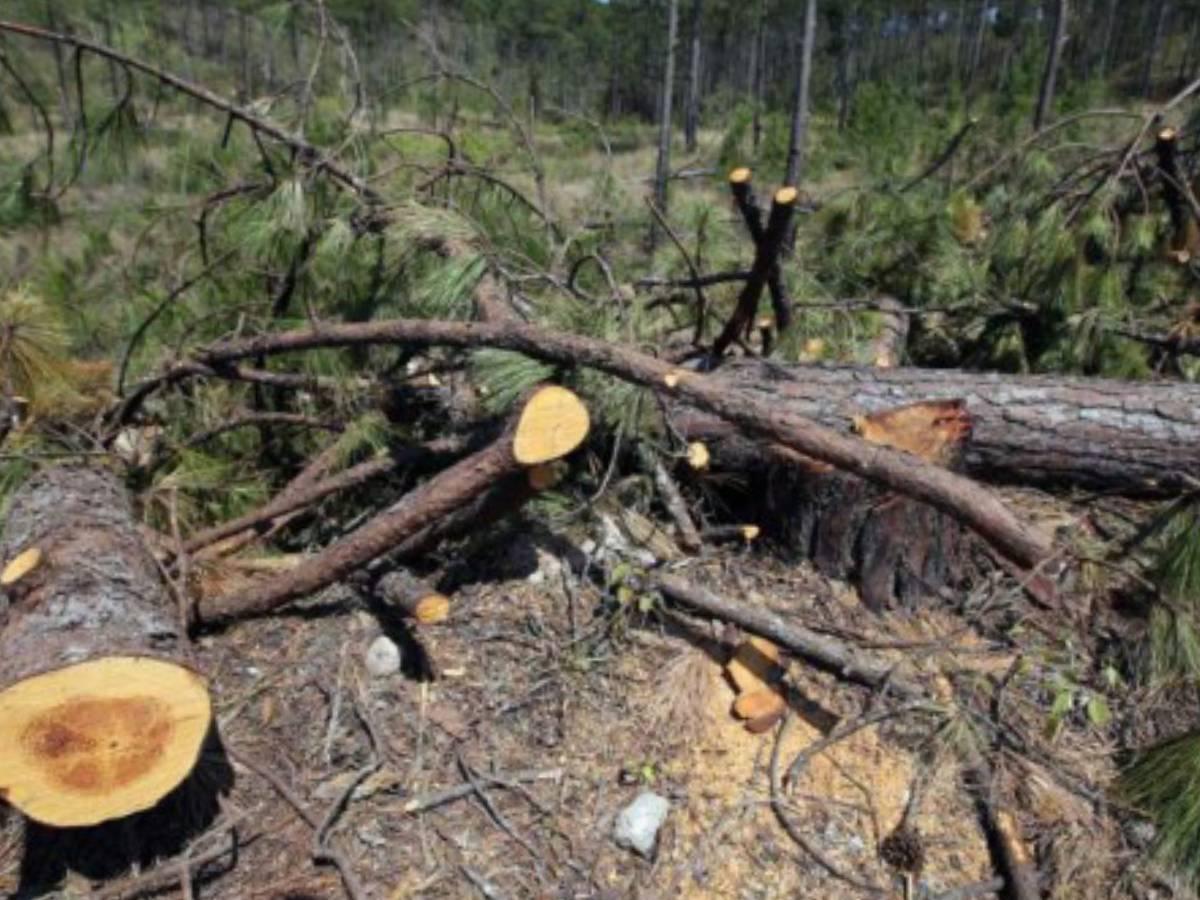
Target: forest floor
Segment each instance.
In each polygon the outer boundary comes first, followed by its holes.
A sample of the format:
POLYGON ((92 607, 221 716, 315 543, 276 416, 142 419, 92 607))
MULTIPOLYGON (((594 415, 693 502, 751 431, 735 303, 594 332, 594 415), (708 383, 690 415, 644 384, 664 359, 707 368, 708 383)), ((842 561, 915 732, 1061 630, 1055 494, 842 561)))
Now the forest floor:
MULTIPOLYGON (((796 661, 786 667, 791 713, 784 728, 753 735, 730 712, 736 694, 727 675, 729 632, 689 618, 652 616, 606 604, 601 591, 574 574, 572 546, 546 531, 518 525, 480 539, 442 577, 455 598, 450 621, 419 631, 368 612, 348 588, 337 586, 286 616, 242 623, 197 643, 197 663, 213 678, 221 740, 232 751, 235 779, 216 821, 190 845, 197 859, 228 845, 233 825, 242 849, 194 868, 198 896, 213 898, 338 897, 338 870, 310 864, 314 832, 254 769, 271 771, 320 820, 372 897, 859 897, 863 891, 826 871, 826 864, 899 898, 903 882, 879 860, 878 844, 899 824, 917 780, 923 784, 915 823, 925 842, 926 862, 915 897, 989 880, 994 871, 980 817, 949 742, 940 748, 919 719, 903 715, 860 730, 812 760, 783 803, 820 859, 794 845, 770 806, 772 755, 782 771, 800 750, 871 706, 871 693, 796 661), (611 836, 616 815, 645 789, 666 797, 672 805, 650 860, 616 846, 611 836), (384 632, 403 650, 402 672, 377 678, 364 666, 367 647, 384 632), (459 797, 415 813, 411 805, 459 787, 459 797)), ((1018 658, 1013 648, 982 639, 962 618, 939 606, 880 618, 864 609, 853 590, 765 552, 717 550, 675 566, 681 575, 713 592, 788 613, 789 619, 864 642, 951 694, 945 673, 1003 680, 1018 658)), ((1037 795, 1033 833, 1050 827, 1083 865, 1090 854, 1111 852, 1114 823, 1095 820, 1080 801, 1034 768, 1024 770, 1022 789, 1037 795)), ((0 832, 0 894, 17 890, 23 854, 27 888, 38 858, 63 859, 51 848, 26 846, 16 816, 0 832)), ((151 868, 148 875, 107 883, 101 896, 139 896, 139 886, 178 891, 178 872, 151 868)), ((1101 764, 1105 741, 1095 732, 1071 748, 1087 769, 1101 764)), ((85 875, 71 874, 59 897, 91 896, 85 875)), ((1086 878, 1068 896, 1096 896, 1086 878)))

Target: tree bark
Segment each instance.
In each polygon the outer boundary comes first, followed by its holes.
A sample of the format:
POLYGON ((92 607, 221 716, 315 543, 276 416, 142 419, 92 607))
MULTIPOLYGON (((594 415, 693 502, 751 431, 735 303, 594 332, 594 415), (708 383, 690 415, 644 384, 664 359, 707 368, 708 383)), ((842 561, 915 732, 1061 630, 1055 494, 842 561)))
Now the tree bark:
POLYGON ((1033 126, 1035 131, 1041 130, 1051 112, 1055 95, 1057 76, 1063 50, 1067 37, 1066 32, 1068 17, 1068 0, 1056 0, 1053 30, 1047 51, 1046 63, 1040 88, 1033 126))
POLYGON ((655 181, 655 203, 664 214, 668 208, 668 186, 670 171, 670 159, 672 128, 672 108, 675 67, 675 48, 678 26, 678 0, 669 0, 667 42, 664 71, 659 108, 659 135, 655 181))
MULTIPOLYGON (((1132 496, 1164 494, 1185 488, 1188 474, 1200 471, 1200 386, 1183 383, 1134 383, 1052 376, 1025 376, 904 368, 832 367, 787 367, 752 361, 735 361, 724 366, 718 378, 730 393, 744 393, 779 411, 803 416, 834 429, 847 430, 856 416, 927 400, 963 399, 973 422, 973 432, 965 448, 964 465, 968 474, 991 482, 1115 491, 1132 496)), ((711 416, 681 406, 672 416, 672 423, 687 439, 707 442, 715 464, 734 462, 741 468, 764 451, 741 438, 729 426, 711 416)))
POLYGON ((16 492, 6 520, 0 558, 9 562, 4 578, 11 607, 0 621, 0 796, 34 820, 57 827, 91 825, 147 810, 182 783, 195 766, 211 725, 211 703, 205 682, 185 663, 181 640, 182 618, 169 598, 154 559, 138 532, 126 493, 114 474, 94 468, 64 466, 37 473, 16 492), (11 561, 24 559, 23 574, 11 561))
POLYGON ((1106 76, 1109 67, 1111 48, 1119 0, 1109 0, 1106 13, 1104 19, 1103 34, 1098 64, 1098 76, 1102 78, 1106 76))
POLYGON ((799 75, 794 96, 789 147, 784 182, 786 186, 796 186, 803 172, 809 124, 810 101, 810 87, 816 31, 817 0, 806 0, 802 50, 799 75))
POLYGON ((685 121, 685 146, 688 153, 696 152, 700 114, 702 26, 703 0, 694 0, 691 15, 691 41, 686 116, 685 121))

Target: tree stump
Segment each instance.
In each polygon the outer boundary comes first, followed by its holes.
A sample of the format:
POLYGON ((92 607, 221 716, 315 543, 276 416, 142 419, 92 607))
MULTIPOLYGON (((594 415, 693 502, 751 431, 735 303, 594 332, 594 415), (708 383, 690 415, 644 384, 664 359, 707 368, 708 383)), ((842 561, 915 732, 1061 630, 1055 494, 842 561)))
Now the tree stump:
MULTIPOLYGON (((737 472, 739 489, 730 499, 734 515, 761 522, 775 542, 800 558, 811 560, 820 573, 855 582, 864 603, 875 612, 898 604, 911 605, 944 585, 962 580, 968 535, 954 518, 922 503, 777 445, 760 445, 727 431, 706 434, 720 469, 737 472)), ((853 418, 853 429, 866 441, 908 452, 924 460, 953 468, 958 465, 971 432, 971 419, 962 400, 939 400, 912 404, 853 418)))
POLYGON ((183 783, 196 765, 212 724, 211 698, 203 678, 181 660, 179 623, 155 562, 136 529, 126 493, 114 474, 94 468, 58 467, 34 475, 14 496, 0 543, 9 607, 0 622, 0 797, 31 819, 55 827, 91 826, 151 808, 183 783))

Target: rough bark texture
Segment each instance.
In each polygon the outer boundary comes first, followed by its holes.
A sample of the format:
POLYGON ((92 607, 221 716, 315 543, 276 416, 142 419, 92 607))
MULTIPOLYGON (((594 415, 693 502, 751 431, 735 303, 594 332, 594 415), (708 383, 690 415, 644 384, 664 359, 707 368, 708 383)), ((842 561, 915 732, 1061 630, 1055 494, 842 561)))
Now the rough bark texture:
MULTIPOLYGON (((746 392, 760 402, 839 430, 849 430, 853 417, 924 400, 963 399, 974 425, 963 459, 967 474, 987 481, 1041 486, 1113 490, 1133 496, 1171 492, 1183 488, 1188 474, 1200 471, 1200 386, 1181 383, 1131 383, 1052 376, 1020 376, 952 370, 895 369, 858 367, 788 367, 753 361, 735 361, 723 367, 717 376, 731 391, 746 392)), ((753 458, 764 459, 761 448, 740 437, 735 429, 711 415, 679 407, 673 422, 691 440, 705 440, 717 465, 748 466, 753 458)))
POLYGON ((525 402, 519 404, 519 414, 492 444, 451 466, 344 538, 285 573, 244 592, 202 598, 197 609, 199 621, 210 623, 265 613, 310 594, 348 576, 365 565, 388 554, 404 555, 460 526, 462 509, 472 508, 482 515, 500 488, 502 497, 508 496, 515 474, 527 485, 527 466, 545 461, 522 452, 523 445, 558 458, 572 452, 587 436, 586 412, 570 392, 552 385, 532 391, 525 402), (582 422, 566 423, 569 414, 583 411, 582 422))
POLYGON ((686 114, 685 115, 685 146, 688 154, 696 151, 700 114, 700 90, 703 0, 693 0, 691 15, 691 39, 686 114))
POLYGON ((46 469, 30 478, 14 495, 0 544, 0 561, 6 562, 33 545, 42 551, 41 563, 10 590, 10 607, 5 613, 0 605, 0 687, 41 673, 101 656, 119 655, 173 657, 178 649, 179 623, 155 562, 137 530, 125 490, 113 473, 94 468, 66 466, 46 469))

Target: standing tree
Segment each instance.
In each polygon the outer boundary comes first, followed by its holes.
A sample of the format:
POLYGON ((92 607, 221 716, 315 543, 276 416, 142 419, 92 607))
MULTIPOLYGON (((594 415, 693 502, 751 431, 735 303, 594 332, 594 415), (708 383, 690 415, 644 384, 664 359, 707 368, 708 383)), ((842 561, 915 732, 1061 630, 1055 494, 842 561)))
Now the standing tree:
POLYGON ((1149 96, 1153 87, 1153 78, 1155 67, 1162 50, 1162 46, 1170 5, 1170 0, 1159 0, 1158 7, 1154 15, 1154 25, 1142 75, 1141 90, 1142 96, 1149 96))
POLYGON ((691 42, 689 68, 687 102, 685 122, 685 144, 688 154, 696 151, 700 112, 700 81, 701 65, 703 0, 693 0, 691 16, 691 42))
POLYGON ((815 41, 817 4, 816 0, 806 0, 803 36, 798 84, 795 91, 792 115, 790 140, 784 184, 793 187, 797 184, 803 167, 809 124, 809 101, 811 76, 815 41))
POLYGON ((669 179, 672 117, 672 101, 674 77, 675 49, 678 25, 678 0, 668 0, 668 33, 665 65, 659 109, 659 137, 655 184, 655 204, 665 213, 668 203, 667 188, 669 179))
POLYGON ((1066 30, 1068 14, 1068 0, 1056 0, 1053 29, 1047 53, 1046 64, 1040 89, 1034 120, 1034 131, 1041 130, 1053 104, 1057 74, 1066 37, 1066 30))

